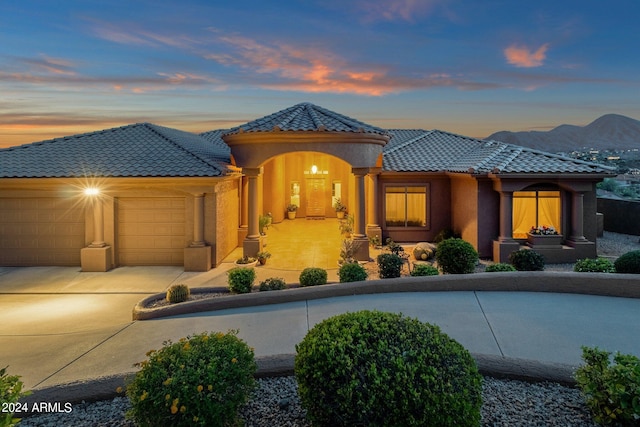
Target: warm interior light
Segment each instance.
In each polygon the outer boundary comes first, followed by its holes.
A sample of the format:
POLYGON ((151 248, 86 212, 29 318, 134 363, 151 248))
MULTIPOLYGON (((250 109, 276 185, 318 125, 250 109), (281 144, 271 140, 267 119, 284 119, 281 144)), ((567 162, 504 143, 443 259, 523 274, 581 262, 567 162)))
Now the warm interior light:
POLYGON ((312 165, 311 170, 312 174, 316 174, 318 171, 318 167, 316 165, 312 165))
POLYGON ((86 188, 84 191, 85 195, 89 196, 93 196, 98 195, 100 191, 99 190, 98 188, 90 187, 91 188, 86 188))

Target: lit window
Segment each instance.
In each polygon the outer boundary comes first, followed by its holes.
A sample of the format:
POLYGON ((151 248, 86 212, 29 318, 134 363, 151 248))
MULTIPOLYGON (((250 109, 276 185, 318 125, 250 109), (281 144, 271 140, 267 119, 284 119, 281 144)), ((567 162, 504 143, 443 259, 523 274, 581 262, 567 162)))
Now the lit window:
POLYGON ((387 186, 385 189, 385 222, 387 227, 426 227, 427 223, 427 188, 424 186, 387 186))
POLYGON ((513 228, 513 238, 526 238, 529 230, 533 227, 552 226, 561 234, 560 222, 561 214, 560 191, 521 191, 513 193, 513 208, 512 212, 513 228))

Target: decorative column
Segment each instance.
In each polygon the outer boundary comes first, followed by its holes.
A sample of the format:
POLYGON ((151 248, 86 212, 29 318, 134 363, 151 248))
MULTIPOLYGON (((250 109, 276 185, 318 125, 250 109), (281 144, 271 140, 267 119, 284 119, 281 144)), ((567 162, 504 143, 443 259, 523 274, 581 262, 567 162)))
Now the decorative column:
POLYGON ((520 248, 520 244, 513 239, 513 211, 513 192, 501 190, 500 193, 500 207, 499 230, 499 239, 493 242, 493 262, 507 262, 510 253, 516 251, 520 248))
POLYGON ((258 188, 258 179, 262 172, 263 168, 243 168, 243 173, 247 176, 248 182, 248 232, 243 244, 243 254, 246 256, 255 257, 257 253, 262 250, 262 246, 261 237, 259 233, 259 208, 258 203, 259 199, 258 188))
POLYGON ((584 194, 578 191, 572 192, 572 198, 571 233, 569 239, 575 242, 582 242, 587 240, 584 236, 584 194))
POLYGON ((205 193, 197 193, 193 195, 193 239, 189 245, 184 250, 184 267, 185 271, 207 271, 211 269, 212 263, 211 257, 212 247, 206 244, 204 239, 205 221, 205 208, 204 204, 205 198, 205 193))
POLYGON ((359 242, 360 244, 355 255, 355 258, 360 261, 369 261, 369 248, 368 239, 365 233, 366 217, 366 205, 365 184, 364 179, 370 168, 352 168, 352 172, 355 176, 355 184, 356 200, 354 216, 354 241, 359 242))
POLYGON ((239 198, 240 202, 239 217, 238 242, 244 241, 247 236, 248 232, 248 180, 246 176, 242 176, 239 182, 239 198))
POLYGON ((85 191, 86 196, 90 198, 91 202, 93 221, 93 240, 87 247, 81 249, 81 269, 85 272, 105 272, 113 268, 112 249, 104 240, 104 213, 103 202, 97 189, 94 189, 85 191))
POLYGON ((368 221, 366 232, 367 236, 372 237, 378 236, 381 241, 382 235, 382 231, 379 222, 378 214, 379 208, 378 185, 378 176, 380 173, 382 168, 369 168, 369 181, 370 187, 368 193, 368 221))

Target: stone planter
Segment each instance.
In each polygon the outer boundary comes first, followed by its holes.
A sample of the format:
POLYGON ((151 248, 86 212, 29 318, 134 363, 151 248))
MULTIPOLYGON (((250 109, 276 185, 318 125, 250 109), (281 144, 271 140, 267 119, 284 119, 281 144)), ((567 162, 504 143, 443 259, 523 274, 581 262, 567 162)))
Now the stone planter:
POLYGON ((534 247, 558 247, 562 245, 563 236, 561 234, 555 235, 536 235, 528 233, 527 236, 527 242, 529 246, 534 247))
POLYGON ((244 267, 249 268, 254 267, 258 264, 258 260, 255 260, 255 261, 248 263, 242 263, 234 262, 235 266, 240 267, 244 267))
POLYGON ((287 211, 287 216, 289 220, 294 220, 296 217, 296 211, 287 211))

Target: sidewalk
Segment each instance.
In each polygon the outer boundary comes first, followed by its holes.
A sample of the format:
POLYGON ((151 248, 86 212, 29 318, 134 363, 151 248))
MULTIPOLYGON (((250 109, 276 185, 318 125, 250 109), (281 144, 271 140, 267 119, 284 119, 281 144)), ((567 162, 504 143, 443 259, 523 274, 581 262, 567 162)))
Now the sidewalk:
MULTIPOLYGON (((494 356, 498 362, 502 358, 526 359, 544 363, 576 366, 580 364, 581 346, 598 346, 607 350, 640 355, 640 299, 570 294, 486 291, 418 292, 345 296, 191 314, 145 321, 131 321, 131 311, 136 302, 148 295, 161 292, 173 283, 184 282, 193 287, 226 285, 225 271, 231 266, 224 265, 207 273, 184 273, 180 267, 123 267, 104 273, 80 273, 77 268, 48 267, 26 268, 0 268, 0 366, 9 365, 9 373, 21 375, 27 389, 42 388, 103 377, 118 377, 135 371, 134 363, 144 360, 146 351, 159 348, 168 339, 175 340, 192 333, 237 329, 241 338, 254 348, 257 357, 295 353, 295 346, 316 323, 336 314, 365 309, 399 312, 435 324, 474 354, 494 356)), ((285 276, 286 281, 295 282, 299 273, 258 268, 259 277, 285 276)))

